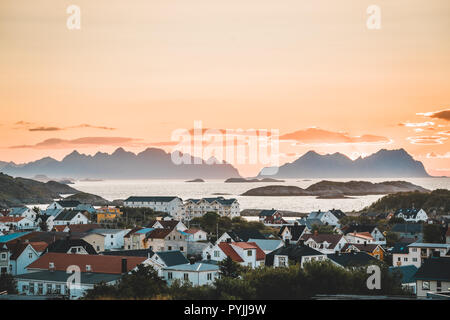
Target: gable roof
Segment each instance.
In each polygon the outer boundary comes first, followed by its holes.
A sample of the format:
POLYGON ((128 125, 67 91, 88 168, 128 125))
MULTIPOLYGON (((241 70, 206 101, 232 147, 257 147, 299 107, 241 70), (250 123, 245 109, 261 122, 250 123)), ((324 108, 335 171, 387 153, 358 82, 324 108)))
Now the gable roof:
POLYGON ((322 253, 308 246, 304 245, 291 244, 286 246, 281 247, 270 253, 266 255, 266 266, 273 266, 274 260, 275 255, 283 255, 288 256, 289 259, 294 260, 298 262, 301 262, 302 257, 307 256, 320 256, 318 255, 325 256, 322 253))
POLYGON ((22 237, 26 235, 32 233, 30 232, 14 232, 16 233, 12 233, 0 236, 0 243, 7 243, 11 241, 13 241, 22 237))
POLYGON ((167 237, 173 230, 171 229, 166 229, 156 228, 148 233, 147 235, 146 233, 146 238, 155 239, 163 239, 167 237))
POLYGON ((110 256, 104 255, 71 254, 50 252, 43 255, 26 267, 29 269, 34 269, 49 270, 49 262, 53 262, 55 270, 66 271, 68 266, 75 265, 80 266, 82 272, 87 264, 92 266, 92 273, 122 274, 122 259, 127 260, 127 271, 131 271, 138 265, 145 261, 147 259, 143 257, 110 256))
POLYGON ((269 210, 261 210, 259 214, 260 217, 270 217, 277 213, 277 210, 273 209, 269 210))
POLYGON ((344 252, 348 249, 353 246, 354 247, 359 251, 367 252, 369 253, 373 253, 376 248, 377 250, 377 247, 382 248, 380 249, 384 251, 384 250, 381 245, 375 244, 354 244, 349 243, 345 244, 341 251, 344 252))
POLYGON ((406 242, 396 242, 391 250, 391 253, 394 254, 408 254, 409 252, 408 245, 410 244, 406 242))
POLYGON ((11 254, 10 259, 11 260, 17 260, 17 258, 19 258, 25 249, 29 246, 30 246, 30 243, 26 242, 17 242, 15 243, 11 243, 7 244, 7 246, 11 254))
POLYGON ((14 208, 10 208, 9 215, 12 216, 17 215, 21 215, 28 210, 30 209, 26 207, 12 207, 14 208))
POLYGON ((401 214, 407 218, 409 219, 413 218, 412 219, 416 218, 417 215, 421 209, 411 208, 400 208, 394 214, 395 216, 399 216, 397 215, 401 214))
POLYGON ((335 234, 307 234, 303 237, 305 241, 306 241, 310 239, 314 240, 316 243, 321 244, 325 242, 329 243, 328 249, 332 249, 336 247, 340 240, 342 239, 343 235, 335 234))
POLYGON ((74 208, 81 204, 79 201, 75 200, 59 200, 61 201, 56 201, 58 204, 64 208, 74 208))
POLYGON ((231 258, 233 261, 238 262, 244 262, 244 261, 240 256, 232 247, 230 244, 231 243, 224 242, 222 242, 218 244, 218 247, 223 251, 226 256, 231 258))
POLYGON ((306 226, 304 225, 286 225, 288 226, 283 226, 280 230, 279 235, 280 237, 286 228, 289 230, 289 231, 291 235, 291 239, 294 241, 298 241, 299 239, 302 235, 306 228, 306 226))
POLYGON ((257 230, 255 229, 249 229, 247 230, 234 230, 226 232, 235 242, 247 242, 249 238, 256 239, 266 239, 266 237, 257 230))
POLYGON ((248 249, 256 249, 256 259, 257 261, 264 260, 266 255, 265 254, 258 246, 255 242, 233 242, 235 243, 230 243, 232 247, 233 246, 237 246, 245 250, 248 249))
POLYGON ((101 224, 72 224, 74 225, 70 225, 64 226, 69 229, 69 232, 73 233, 88 232, 93 231, 91 230, 101 228, 101 224))
POLYGON ((203 232, 207 233, 206 232, 200 229, 196 229, 190 228, 192 229, 188 229, 184 230, 184 232, 190 234, 194 234, 199 232, 203 232))
POLYGON ((365 266, 379 261, 379 260, 370 255, 365 252, 354 252, 352 253, 342 253, 328 254, 327 257, 339 265, 343 267, 365 266))
POLYGON ((69 221, 73 219, 76 215, 80 213, 84 215, 84 214, 82 213, 86 211, 76 210, 64 210, 56 216, 54 220, 57 221, 69 221))
POLYGON ((389 267, 388 271, 392 274, 396 272, 400 273, 402 277, 401 282, 403 284, 411 283, 415 283, 414 275, 415 275, 418 269, 416 266, 412 265, 405 265, 407 266, 392 267, 394 266, 389 267))
POLYGON ((178 197, 174 196, 132 196, 123 201, 126 202, 170 202, 174 200, 174 199, 178 199, 182 200, 178 197))
POLYGON ((283 242, 282 240, 278 239, 250 239, 247 241, 255 243, 256 245, 264 251, 273 251, 277 249, 283 242))
POLYGON ((28 243, 32 246, 35 251, 39 253, 44 251, 48 246, 48 243, 47 243, 43 241, 37 241, 35 242, 30 242, 28 243))
POLYGON ((342 210, 336 209, 330 209, 332 210, 328 210, 337 218, 340 219, 346 216, 346 215, 342 210))
MULTIPOLYGON (((180 252, 182 251, 163 251, 161 252, 156 252, 155 255, 157 255, 168 267, 178 265, 184 264, 188 264, 189 260, 180 252)), ((153 259, 155 258, 153 255, 153 259)))
POLYGON ((373 238, 369 232, 361 232, 357 233, 353 232, 354 233, 348 233, 347 236, 351 236, 360 238, 368 240, 373 240, 373 238))
POLYGON ((153 228, 156 223, 160 223, 163 227, 163 228, 170 229, 174 229, 180 222, 176 220, 157 220, 159 221, 155 221, 155 224, 154 222, 152 226, 153 228))
POLYGON ((376 227, 375 225, 364 225, 354 224, 345 227, 341 230, 345 233, 343 234, 354 233, 360 233, 365 232, 372 233, 373 231, 376 227))
POLYGON ((62 253, 68 253, 69 249, 72 247, 83 247, 86 251, 89 254, 96 255, 97 253, 92 245, 82 239, 60 239, 52 243, 46 248, 45 253, 51 252, 62 253))
POLYGON ((433 280, 446 281, 450 281, 450 257, 440 257, 438 258, 433 258, 425 259, 422 265, 418 270, 414 276, 416 280, 433 280))
POLYGON ((16 223, 26 218, 24 217, 18 216, 0 216, 0 223, 16 223))

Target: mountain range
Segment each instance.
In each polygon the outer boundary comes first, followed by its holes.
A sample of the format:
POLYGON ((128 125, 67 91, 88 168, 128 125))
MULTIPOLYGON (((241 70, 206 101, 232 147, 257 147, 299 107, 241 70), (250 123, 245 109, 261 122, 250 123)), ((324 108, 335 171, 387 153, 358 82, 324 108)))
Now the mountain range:
POLYGON ((360 157, 356 160, 352 160, 346 156, 340 153, 321 155, 313 151, 308 152, 296 160, 278 167, 263 168, 257 177, 288 178, 377 178, 424 177, 429 177, 422 163, 413 159, 414 158, 403 149, 393 150, 382 149, 377 152, 364 158, 360 157), (275 174, 268 174, 275 172, 275 174))
POLYGON ((54 159, 50 157, 46 157, 36 161, 23 164, 6 163, 0 164, 0 171, 8 175, 24 177, 33 177, 36 175, 45 175, 54 178, 68 177, 75 178, 120 179, 186 179, 199 178, 220 179, 232 177, 240 177, 238 170, 229 164, 208 164, 204 161, 200 159, 201 164, 194 164, 195 158, 189 155, 185 155, 190 159, 192 164, 183 164, 177 165, 173 163, 170 153, 166 153, 163 149, 149 148, 137 154, 126 151, 122 148, 119 148, 111 154, 98 152, 94 156, 81 154, 75 150, 66 156, 60 161, 54 159))

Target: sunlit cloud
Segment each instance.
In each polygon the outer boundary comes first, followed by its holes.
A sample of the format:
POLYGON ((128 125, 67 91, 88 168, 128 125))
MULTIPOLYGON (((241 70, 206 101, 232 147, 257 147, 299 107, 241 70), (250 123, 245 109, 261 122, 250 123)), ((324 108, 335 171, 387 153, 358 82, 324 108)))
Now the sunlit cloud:
POLYGON ((426 154, 426 158, 431 159, 450 159, 450 152, 444 153, 446 154, 440 154, 433 152, 426 154))
POLYGON ((401 126, 410 127, 427 127, 432 126, 436 123, 430 121, 430 122, 413 123, 407 122, 398 124, 401 126))
POLYGON ((415 137, 411 137, 405 138, 412 144, 419 145, 432 145, 443 144, 445 140, 449 139, 448 138, 440 136, 413 136, 415 137))

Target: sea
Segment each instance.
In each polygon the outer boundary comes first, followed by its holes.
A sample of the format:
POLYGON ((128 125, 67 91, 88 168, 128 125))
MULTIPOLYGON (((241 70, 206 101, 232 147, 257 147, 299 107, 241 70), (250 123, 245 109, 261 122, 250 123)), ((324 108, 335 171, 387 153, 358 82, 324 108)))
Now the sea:
POLYGON ((359 196, 348 199, 317 199, 316 197, 304 196, 267 197, 253 196, 241 196, 246 191, 253 188, 270 185, 296 186, 304 188, 322 180, 343 181, 360 180, 374 182, 393 181, 400 180, 407 181, 431 190, 440 189, 450 189, 450 178, 391 178, 369 179, 365 178, 357 179, 288 179, 283 182, 269 183, 254 182, 250 183, 226 183, 222 180, 207 180, 203 182, 187 182, 180 180, 114 180, 92 181, 78 181, 70 185, 75 189, 100 196, 108 200, 125 199, 131 196, 177 196, 183 199, 222 196, 226 198, 235 198, 239 201, 241 210, 246 209, 273 209, 305 213, 318 210, 340 209, 345 212, 358 211, 378 200, 382 195, 359 196))

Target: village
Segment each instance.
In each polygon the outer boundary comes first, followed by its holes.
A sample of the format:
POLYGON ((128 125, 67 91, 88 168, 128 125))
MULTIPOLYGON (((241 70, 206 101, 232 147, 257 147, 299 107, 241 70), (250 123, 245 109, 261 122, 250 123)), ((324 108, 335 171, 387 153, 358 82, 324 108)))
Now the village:
POLYGON ((223 276, 224 265, 235 265, 250 270, 269 268, 280 270, 295 265, 302 269, 313 263, 325 263, 347 270, 366 268, 371 265, 384 266, 390 274, 398 274, 404 296, 413 299, 450 299, 450 215, 433 215, 420 208, 404 208, 380 214, 368 213, 356 217, 347 215, 340 210, 316 211, 300 218, 285 217, 275 208, 260 210, 256 222, 247 222, 240 215, 240 206, 238 200, 221 197, 184 200, 175 196, 131 196, 120 206, 97 207, 71 200, 56 200, 45 208, 13 207, 0 213, 0 290, 4 286, 0 299, 30 298, 49 299, 82 299, 98 285, 113 285, 142 266, 151 267, 169 288, 175 283, 188 284, 193 287, 212 286, 223 276), (73 287, 68 279, 74 270, 79 273, 78 282, 73 287))

